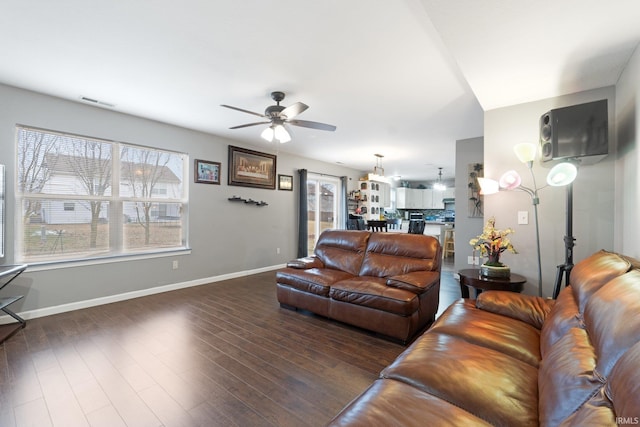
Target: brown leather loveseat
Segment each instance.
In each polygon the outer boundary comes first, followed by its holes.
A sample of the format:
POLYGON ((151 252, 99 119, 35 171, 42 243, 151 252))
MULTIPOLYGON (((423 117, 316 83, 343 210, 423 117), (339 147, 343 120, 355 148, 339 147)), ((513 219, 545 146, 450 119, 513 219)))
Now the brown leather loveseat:
POLYGON ((438 240, 431 236, 396 233, 374 233, 366 231, 325 230, 320 236, 312 256, 290 261, 285 268, 277 272, 277 297, 282 307, 307 310, 320 315, 366 329, 405 342, 433 321, 438 308, 439 298, 441 263, 441 248, 438 240))
POLYGON ((638 261, 613 253, 601 251, 576 264, 571 273, 571 286, 564 288, 556 301, 514 293, 495 291, 484 292, 475 300, 460 300, 449 307, 437 321, 390 365, 383 370, 379 378, 330 422, 330 426, 595 426, 640 425, 640 273, 638 261))

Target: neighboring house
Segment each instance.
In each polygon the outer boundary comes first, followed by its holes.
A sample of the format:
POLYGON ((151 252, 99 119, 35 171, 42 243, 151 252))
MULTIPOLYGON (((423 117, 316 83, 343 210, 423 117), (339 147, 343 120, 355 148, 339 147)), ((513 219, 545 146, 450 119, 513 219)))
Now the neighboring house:
MULTIPOLYGON (((335 195, 330 186, 322 185, 320 191, 321 191, 320 200, 320 222, 333 222, 335 209, 334 205, 336 202, 335 195)), ((307 200, 309 220, 315 220, 316 190, 315 185, 308 185, 308 189, 307 200)))
MULTIPOLYGON (((167 166, 143 165, 139 163, 121 162, 119 193, 121 197, 133 199, 123 204, 122 210, 127 222, 137 222, 138 214, 136 208, 142 206, 134 199, 175 199, 176 203, 157 202, 153 204, 150 212, 152 221, 177 220, 180 216, 181 179, 167 166)), ((111 160, 87 159, 64 155, 48 155, 47 164, 50 175, 42 190, 46 194, 63 194, 108 197, 112 194, 111 183, 111 160), (91 171, 83 175, 81 170, 91 171), (77 167, 80 163, 83 167, 77 167)), ((49 224, 79 224, 91 222, 91 210, 90 201, 71 197, 67 200, 54 199, 42 200, 37 218, 33 218, 31 222, 41 222, 49 224)), ((110 201, 103 201, 99 216, 101 221, 108 222, 110 201)))

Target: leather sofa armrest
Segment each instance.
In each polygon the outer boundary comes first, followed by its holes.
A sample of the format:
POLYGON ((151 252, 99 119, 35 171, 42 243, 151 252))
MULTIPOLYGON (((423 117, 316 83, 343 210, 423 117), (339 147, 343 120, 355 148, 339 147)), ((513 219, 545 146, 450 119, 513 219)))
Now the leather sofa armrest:
POLYGON ((299 269, 324 268, 324 264, 321 260, 314 256, 310 256, 306 257, 300 258, 293 260, 287 262, 287 267, 299 269))
POLYGON ((395 287, 413 292, 419 294, 426 292, 430 287, 437 283, 440 279, 440 273, 437 271, 415 271, 410 273, 389 277, 386 282, 387 286, 395 287))
POLYGON ((555 303, 556 300, 546 299, 539 297, 505 291, 488 291, 480 293, 476 301, 476 307, 480 309, 509 317, 525 322, 539 329, 541 329, 546 317, 555 303))

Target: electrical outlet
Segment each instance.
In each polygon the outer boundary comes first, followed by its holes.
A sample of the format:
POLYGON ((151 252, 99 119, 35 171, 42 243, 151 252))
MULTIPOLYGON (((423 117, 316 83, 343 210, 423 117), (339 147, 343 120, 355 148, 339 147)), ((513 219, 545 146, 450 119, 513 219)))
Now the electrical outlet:
POLYGON ((518 211, 518 214, 517 223, 521 225, 526 225, 529 223, 528 216, 528 211, 518 211))
POLYGON ((278 248, 280 247, 276 248, 276 253, 279 254, 280 254, 280 248, 278 248))
POLYGON ((179 264, 178 260, 174 260, 172 263, 172 267, 174 271, 175 270, 179 268, 179 264))
POLYGON ((473 265, 479 265, 479 257, 475 256, 477 257, 472 256, 468 256, 468 264, 473 265))

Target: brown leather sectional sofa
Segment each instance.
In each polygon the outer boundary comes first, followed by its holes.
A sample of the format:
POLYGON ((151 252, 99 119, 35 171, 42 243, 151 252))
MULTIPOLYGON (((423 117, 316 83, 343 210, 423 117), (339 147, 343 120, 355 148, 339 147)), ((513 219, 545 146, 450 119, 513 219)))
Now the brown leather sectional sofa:
POLYGON ((277 272, 277 297, 282 307, 307 310, 320 315, 376 332, 384 336, 405 342, 433 321, 438 310, 441 266, 441 248, 437 239, 431 236, 395 233, 374 233, 366 231, 325 230, 320 236, 312 256, 290 261, 285 268, 277 272))
POLYGON ((640 425, 640 264, 635 260, 613 253, 601 251, 578 263, 571 272, 571 285, 563 290, 556 301, 514 293, 495 291, 484 292, 475 300, 458 300, 439 319, 387 368, 374 383, 331 421, 330 426, 591 426, 640 425))

